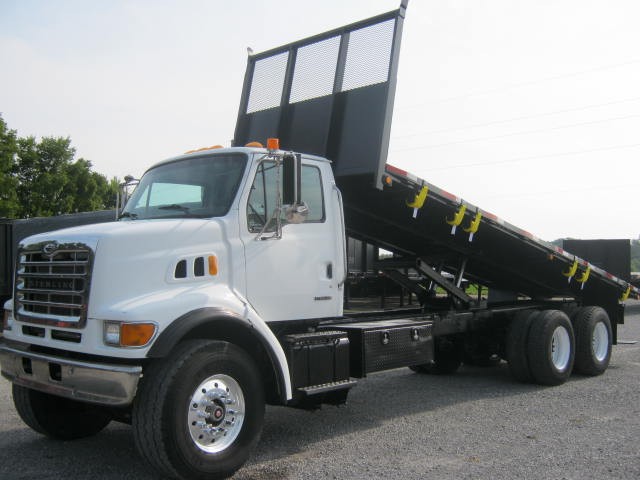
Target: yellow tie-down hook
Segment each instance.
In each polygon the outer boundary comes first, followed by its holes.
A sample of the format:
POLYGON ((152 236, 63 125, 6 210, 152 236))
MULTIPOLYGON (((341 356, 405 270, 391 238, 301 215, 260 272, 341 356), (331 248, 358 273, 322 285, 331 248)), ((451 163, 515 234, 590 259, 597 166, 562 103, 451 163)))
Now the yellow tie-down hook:
POLYGON ((472 242, 474 234, 478 231, 482 215, 480 211, 477 211, 475 216, 473 220, 472 220, 467 228, 464 228, 464 232, 469 233, 469 242, 472 242))
POLYGON ((581 291, 584 287, 584 285, 588 279, 590 275, 591 270, 591 266, 589 265, 588 265, 585 271, 581 273, 577 278, 576 276, 576 281, 581 284, 581 291))
POLYGON ((570 279, 574 277, 578 269, 578 261, 576 260, 575 259, 571 267, 567 271, 561 272, 564 276, 568 277, 568 284, 572 280, 570 279))
POLYGON ((459 207, 452 220, 446 219, 447 224, 452 225, 451 236, 455 234, 457 226, 458 226, 462 223, 466 210, 467 206, 465 204, 461 204, 459 207))
POLYGON ((625 292, 624 292, 619 300, 620 302, 624 302, 629 298, 631 291, 631 284, 628 284, 628 286, 625 292))
POLYGON ((428 195, 428 186, 424 185, 418 194, 416 194, 413 202, 406 202, 407 206, 413 208, 413 218, 417 217, 418 210, 422 208, 428 195))

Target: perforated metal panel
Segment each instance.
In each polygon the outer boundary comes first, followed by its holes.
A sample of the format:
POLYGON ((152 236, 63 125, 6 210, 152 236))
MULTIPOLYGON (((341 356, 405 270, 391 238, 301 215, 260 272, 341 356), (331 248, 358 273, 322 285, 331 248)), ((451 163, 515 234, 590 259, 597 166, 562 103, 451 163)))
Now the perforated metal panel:
POLYGON ((290 103, 294 103, 333 94, 335 73, 340 45, 340 37, 336 36, 331 38, 299 48, 297 54, 290 99, 290 103))
POLYGON ((403 0, 400 9, 256 55, 249 56, 233 145, 243 145, 251 141, 265 142, 268 137, 279 137, 282 148, 326 157, 332 160, 336 176, 368 175, 379 188, 387 156, 402 26, 407 0, 403 0))
POLYGON ((353 31, 350 35, 346 61, 344 78, 341 91, 345 91, 385 82, 388 80, 390 62, 393 44, 393 36, 395 23, 392 19, 384 22, 353 31))
POLYGON ((247 113, 250 113, 280 106, 288 58, 287 53, 283 53, 263 59, 255 63, 253 79, 247 107, 247 113))

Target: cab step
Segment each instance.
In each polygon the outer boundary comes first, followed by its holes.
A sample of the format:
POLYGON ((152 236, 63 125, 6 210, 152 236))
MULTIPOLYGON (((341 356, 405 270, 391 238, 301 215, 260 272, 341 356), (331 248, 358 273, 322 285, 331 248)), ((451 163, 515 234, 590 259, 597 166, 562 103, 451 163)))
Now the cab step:
POLYGON ((338 381, 304 387, 298 388, 297 390, 306 396, 311 396, 333 392, 343 390, 347 390, 353 387, 357 384, 357 380, 341 380, 343 381, 338 381))

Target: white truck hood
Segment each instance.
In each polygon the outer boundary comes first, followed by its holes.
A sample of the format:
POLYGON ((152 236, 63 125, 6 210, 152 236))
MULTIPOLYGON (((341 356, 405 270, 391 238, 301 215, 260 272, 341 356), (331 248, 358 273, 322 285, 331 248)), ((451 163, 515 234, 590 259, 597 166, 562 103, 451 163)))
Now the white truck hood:
POLYGON ((143 220, 114 222, 75 227, 36 235, 23 240, 23 244, 56 242, 60 244, 70 243, 88 245, 94 252, 88 318, 101 318, 107 308, 112 315, 114 309, 124 312, 143 297, 166 290, 175 294, 181 290, 181 284, 186 288, 192 288, 207 278, 193 278, 193 265, 196 258, 215 255, 219 262, 229 261, 225 245, 227 227, 225 219, 170 219, 166 220, 143 220), (186 261, 188 278, 175 278, 176 266, 182 260, 186 261))

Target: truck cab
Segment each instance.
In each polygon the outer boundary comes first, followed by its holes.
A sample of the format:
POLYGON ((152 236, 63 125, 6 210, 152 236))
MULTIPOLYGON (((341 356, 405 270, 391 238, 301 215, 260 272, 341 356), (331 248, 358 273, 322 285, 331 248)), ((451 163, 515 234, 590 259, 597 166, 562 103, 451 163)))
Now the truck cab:
POLYGON ((212 280, 209 270, 203 276, 201 264, 217 263, 216 283, 225 284, 230 291, 247 301, 265 322, 336 316, 342 315, 341 283, 344 278, 344 244, 335 240, 345 235, 341 220, 341 206, 329 162, 318 157, 279 153, 257 148, 232 148, 198 151, 161 163, 147 172, 121 215, 123 220, 138 222, 145 220, 169 219, 187 222, 191 219, 205 218, 219 230, 215 235, 219 243, 212 248, 210 240, 205 242, 211 252, 206 256, 187 242, 178 248, 186 253, 175 254, 171 264, 166 267, 175 286, 201 286, 212 280), (287 198, 294 186, 285 184, 285 157, 299 165, 300 199, 287 198), (292 201, 305 207, 304 217, 295 218, 298 214, 292 211, 292 201))
MULTIPOLYGON (((6 302, 5 340, 31 346, 133 361, 164 354, 194 327, 202 329, 222 317, 251 329, 251 337, 257 337, 281 373, 281 394, 285 403, 292 395, 284 352, 267 323, 341 316, 345 275, 345 239, 340 194, 335 185, 330 164, 326 159, 255 147, 199 150, 160 162, 145 173, 117 222, 66 229, 26 238, 19 248, 14 302, 6 302)), ((75 398, 97 398, 92 385, 100 382, 100 372, 93 372, 92 384, 80 389, 68 375, 52 376, 32 366, 27 373, 6 353, 3 371, 15 381, 57 391, 63 389, 75 398)), ((119 375, 124 386, 106 394, 102 400, 116 405, 131 403, 138 369, 117 374, 110 372, 108 381, 119 375)))

